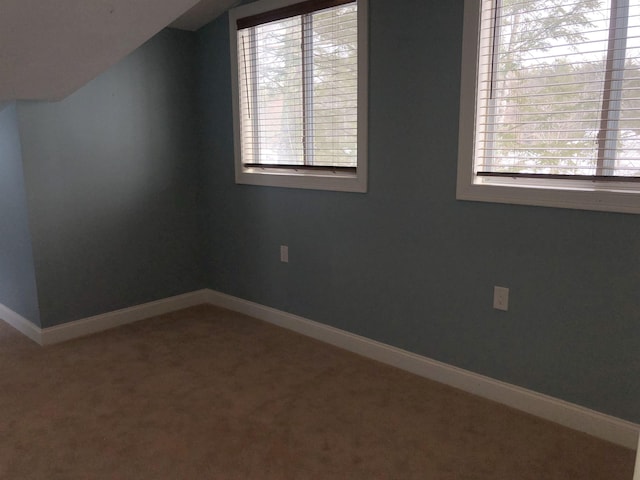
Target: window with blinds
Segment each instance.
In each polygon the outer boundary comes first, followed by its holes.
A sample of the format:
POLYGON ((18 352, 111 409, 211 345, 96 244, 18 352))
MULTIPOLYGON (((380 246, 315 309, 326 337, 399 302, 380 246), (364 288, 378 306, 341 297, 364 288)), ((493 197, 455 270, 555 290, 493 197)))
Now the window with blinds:
POLYGON ((640 40, 640 0, 465 0, 459 134, 457 199, 635 213, 640 213, 640 40))
MULTIPOLYGON (((359 76, 363 63, 359 57, 359 43, 362 38, 359 22, 362 0, 310 0, 296 3, 285 3, 274 9, 264 10, 261 5, 273 6, 273 2, 258 2, 234 9, 231 18, 235 62, 236 142, 237 170, 244 174, 260 175, 271 180, 277 175, 297 178, 301 176, 320 177, 325 182, 334 180, 346 184, 360 174, 360 190, 365 173, 360 152, 359 123, 363 117, 359 109, 362 80, 359 76)), ((263 179, 248 183, 264 183, 263 179)))
POLYGON ((569 180, 574 179, 597 181, 639 181, 640 174, 640 2, 632 0, 496 0, 483 2, 480 36, 477 119, 476 124, 476 175, 488 177, 525 177, 569 180))

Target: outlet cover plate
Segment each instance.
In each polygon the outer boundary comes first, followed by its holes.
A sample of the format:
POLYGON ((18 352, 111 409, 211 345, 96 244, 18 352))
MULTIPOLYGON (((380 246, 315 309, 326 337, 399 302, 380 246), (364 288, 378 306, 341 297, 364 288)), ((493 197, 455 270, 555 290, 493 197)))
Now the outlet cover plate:
POLYGON ((493 307, 495 309, 504 311, 508 311, 509 301, 509 289, 505 287, 494 286, 494 290, 493 307))

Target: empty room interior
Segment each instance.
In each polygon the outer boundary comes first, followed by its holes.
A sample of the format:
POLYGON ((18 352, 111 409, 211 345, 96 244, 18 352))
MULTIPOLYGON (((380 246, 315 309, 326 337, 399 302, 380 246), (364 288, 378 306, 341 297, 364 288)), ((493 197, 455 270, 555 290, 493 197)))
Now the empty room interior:
POLYGON ((0 477, 9 479, 128 478, 229 478, 640 479, 636 450, 640 425, 640 207, 640 6, 635 1, 575 0, 571 14, 558 1, 312 0, 122 0, 39 2, 0 0, 0 320, 0 477), (547 39, 523 35, 524 55, 513 49, 515 36, 538 24, 545 8, 559 33, 547 39), (593 72, 597 54, 574 45, 596 43, 592 32, 603 31, 602 74, 593 72), (569 86, 590 83, 605 92, 570 97, 569 86), (613 41, 622 29, 626 32, 624 48, 613 41), (584 118, 596 110, 592 128, 584 118))

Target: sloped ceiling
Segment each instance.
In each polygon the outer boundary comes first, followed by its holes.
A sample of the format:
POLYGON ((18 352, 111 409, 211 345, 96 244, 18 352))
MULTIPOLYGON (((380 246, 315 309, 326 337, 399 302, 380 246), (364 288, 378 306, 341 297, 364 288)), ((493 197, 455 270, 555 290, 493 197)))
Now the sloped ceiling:
POLYGON ((57 100, 67 96, 120 60, 165 27, 170 26, 190 30, 196 30, 210 21, 230 7, 235 2, 231 0, 107 0, 0 0, 0 102, 19 99, 42 100, 57 100))
POLYGON ((219 16, 230 8, 240 3, 239 0, 201 0, 190 10, 184 14, 171 24, 170 27, 186 30, 195 31, 201 28, 219 16))

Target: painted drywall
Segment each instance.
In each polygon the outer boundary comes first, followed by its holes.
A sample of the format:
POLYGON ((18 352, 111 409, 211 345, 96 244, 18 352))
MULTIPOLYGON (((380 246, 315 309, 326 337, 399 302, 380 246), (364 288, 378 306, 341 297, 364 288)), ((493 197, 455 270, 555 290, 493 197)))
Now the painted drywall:
POLYGON ((72 95, 59 102, 18 102, 18 112, 42 323, 46 327, 194 290, 201 287, 200 261, 200 235, 197 223, 197 192, 195 188, 199 155, 195 109, 195 33, 165 30, 122 61, 72 95))
POLYGON ((11 103, 0 104, 0 219, 0 290, 0 303, 39 326, 40 322, 31 239, 28 226, 28 215, 20 143, 15 104, 11 103))
POLYGON ((202 178, 204 200, 203 219, 208 235, 206 252, 208 287, 306 317, 454 365, 635 422, 640 422, 640 216, 620 214, 455 201, 463 2, 370 0, 369 192, 365 195, 234 185, 232 126, 227 16, 200 30, 200 88, 205 172, 202 178), (511 288, 509 312, 492 309, 493 285, 511 288), (289 245, 289 264, 279 263, 280 244, 289 245))

